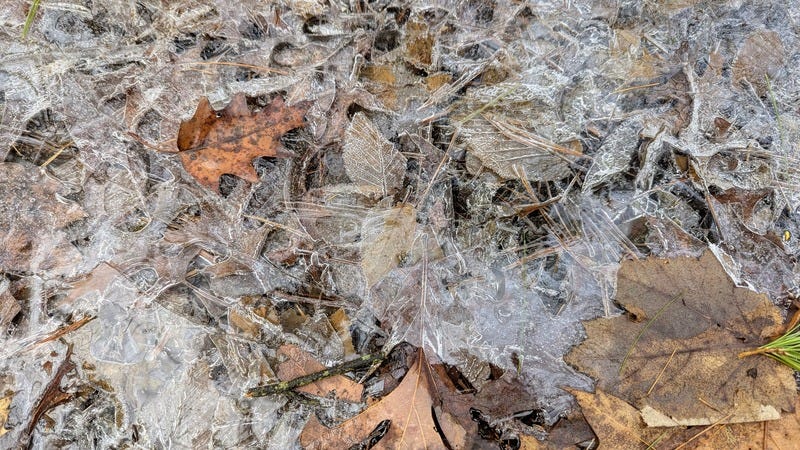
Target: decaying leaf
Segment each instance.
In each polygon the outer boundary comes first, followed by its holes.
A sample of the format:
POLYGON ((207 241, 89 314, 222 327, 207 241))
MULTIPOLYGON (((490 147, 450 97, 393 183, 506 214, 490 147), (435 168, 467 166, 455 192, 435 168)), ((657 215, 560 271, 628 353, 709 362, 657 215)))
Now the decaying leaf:
POLYGON ((52 409, 72 399, 74 394, 64 392, 60 386, 64 376, 76 367, 75 363, 71 360, 73 348, 71 343, 67 349, 63 360, 52 379, 47 385, 41 395, 33 410, 30 414, 30 418, 24 433, 21 438, 21 443, 25 446, 30 446, 32 434, 43 415, 52 409))
POLYGON ((347 175, 358 185, 360 190, 366 194, 377 194, 384 196, 394 193, 402 184, 406 166, 406 158, 387 140, 381 134, 363 113, 356 113, 346 131, 343 156, 347 175))
MULTIPOLYGON (((333 428, 324 427, 313 415, 300 436, 301 445, 306 449, 340 448, 345 449, 364 441, 377 426, 386 420, 390 421, 388 430, 372 449, 440 449, 445 447, 433 417, 434 409, 440 402, 436 397, 431 370, 425 359, 424 353, 420 350, 414 363, 398 387, 385 397, 369 407, 359 415, 333 428)), ((454 449, 463 448, 464 430, 456 424, 449 424, 449 434, 445 434, 449 444, 454 449)))
POLYGON ((21 164, 5 162, 0 164, 0 210, 0 272, 19 272, 53 270, 59 267, 73 265, 80 257, 76 250, 68 243, 63 233, 57 230, 85 216, 84 212, 78 204, 58 198, 61 186, 38 168, 21 164))
POLYGON ((659 429, 648 429, 635 408, 624 401, 599 389, 594 394, 577 390, 569 390, 576 398, 586 419, 599 439, 599 450, 604 449, 625 450, 642 449, 654 443, 664 431, 659 429))
POLYGON ((704 449, 714 449, 723 448, 731 450, 772 449, 787 449, 796 448, 800 439, 800 398, 796 401, 794 414, 785 414, 779 420, 754 423, 731 424, 718 427, 718 429, 711 430, 698 437, 695 445, 691 448, 704 449))
POLYGON ((701 425, 716 423, 734 423, 779 419, 781 411, 793 411, 796 392, 791 370, 768 358, 736 358, 739 352, 762 344, 766 337, 776 332, 781 321, 780 313, 765 296, 734 286, 712 253, 707 251, 700 258, 652 259, 624 262, 618 274, 617 302, 630 313, 626 316, 598 319, 585 323, 587 339, 568 354, 565 360, 597 380, 597 388, 621 398, 639 408, 648 426, 701 425))
POLYGON ((558 152, 564 148, 517 127, 499 130, 494 124, 501 124, 509 120, 499 117, 488 120, 482 116, 465 123, 460 130, 469 148, 469 154, 477 158, 480 163, 504 179, 517 179, 524 177, 530 180, 546 181, 560 179, 569 175, 569 157, 575 157, 568 151, 566 155, 558 152))
POLYGON ((106 263, 101 263, 81 280, 74 282, 68 294, 54 306, 68 305, 83 296, 93 292, 103 293, 120 274, 118 270, 106 263))
POLYGON ((218 192, 220 175, 232 174, 251 182, 259 181, 252 163, 253 159, 264 156, 289 156, 281 153, 279 140, 282 135, 291 130, 302 126, 304 122, 304 115, 308 108, 308 104, 304 102, 288 107, 281 96, 276 96, 271 103, 257 112, 249 111, 244 93, 236 94, 226 107, 218 112, 214 110, 206 97, 201 100, 193 117, 189 120, 182 122, 178 134, 177 145, 183 166, 199 183, 218 192))
POLYGON ((406 39, 404 49, 404 57, 407 62, 420 69, 429 70, 434 61, 434 47, 436 35, 420 15, 409 20, 405 25, 406 39))
POLYGON ((4 436, 9 430, 5 429, 5 425, 8 419, 10 407, 14 395, 13 392, 7 391, 1 399, 0 397, 0 437, 4 436))
POLYGON ((364 64, 360 74, 360 79, 364 81, 366 89, 373 93, 383 104, 387 108, 397 113, 410 108, 414 108, 425 101, 431 93, 452 81, 452 74, 444 72, 438 72, 423 77, 409 65, 404 63, 401 54, 391 53, 380 59, 381 63, 364 64))
POLYGON ((6 279, 0 278, 0 329, 5 329, 22 309, 19 303, 9 291, 9 287, 10 283, 6 279))
POLYGON ((598 449, 671 449, 679 447, 686 450, 703 449, 715 449, 748 450, 757 448, 772 449, 793 449, 800 438, 800 400, 798 400, 793 414, 785 414, 781 419, 761 422, 729 424, 714 424, 706 426, 665 428, 661 427, 648 428, 635 408, 619 398, 599 390, 593 394, 576 390, 569 390, 575 396, 585 417, 591 426, 599 441, 598 449))
MULTIPOLYGON (((278 366, 277 375, 281 380, 286 381, 323 370, 326 367, 317 361, 307 352, 294 345, 287 344, 280 347, 277 353, 287 358, 278 366)), ((325 397, 335 392, 336 398, 355 403, 362 401, 363 386, 341 375, 331 376, 298 388, 297 390, 313 395, 325 397)))
POLYGON ((761 30, 753 33, 746 39, 740 48, 732 65, 732 80, 735 86, 750 83, 760 97, 767 93, 768 86, 767 77, 774 80, 785 63, 786 59, 784 47, 778 32, 767 30, 761 30))
POLYGON ((413 206, 406 204, 376 214, 372 214, 367 218, 363 227, 362 256, 361 266, 367 282, 367 286, 371 287, 393 269, 397 267, 400 259, 411 248, 416 229, 416 213, 413 206))

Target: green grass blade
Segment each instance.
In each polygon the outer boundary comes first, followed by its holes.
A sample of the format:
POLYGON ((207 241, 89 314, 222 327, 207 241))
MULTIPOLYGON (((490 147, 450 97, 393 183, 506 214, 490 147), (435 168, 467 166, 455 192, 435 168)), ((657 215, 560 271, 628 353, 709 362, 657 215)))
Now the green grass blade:
POLYGON ((22 39, 24 40, 26 39, 31 27, 39 7, 41 0, 33 0, 33 1, 27 15, 26 19, 22 33, 22 39))

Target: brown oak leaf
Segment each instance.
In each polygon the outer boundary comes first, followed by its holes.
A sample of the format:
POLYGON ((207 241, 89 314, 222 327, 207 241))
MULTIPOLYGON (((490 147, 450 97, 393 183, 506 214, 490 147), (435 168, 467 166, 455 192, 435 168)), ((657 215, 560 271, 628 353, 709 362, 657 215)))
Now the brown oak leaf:
POLYGON ((304 122, 304 116, 310 105, 310 102, 301 102, 288 107, 281 96, 276 96, 274 100, 259 111, 251 112, 247 105, 244 93, 238 93, 226 107, 219 111, 214 110, 206 97, 201 100, 192 119, 182 122, 178 134, 177 145, 183 166, 199 183, 218 192, 220 175, 231 174, 240 177, 249 182, 255 182, 259 179, 252 164, 253 158, 265 156, 288 156, 286 151, 281 152, 279 140, 281 136, 290 130, 301 127, 304 122))

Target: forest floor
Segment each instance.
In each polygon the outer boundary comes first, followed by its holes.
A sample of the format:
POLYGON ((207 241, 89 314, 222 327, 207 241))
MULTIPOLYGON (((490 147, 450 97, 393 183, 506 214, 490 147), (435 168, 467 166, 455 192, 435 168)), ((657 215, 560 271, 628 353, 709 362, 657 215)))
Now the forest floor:
POLYGON ((652 448, 790 448, 800 437, 795 374, 770 350, 744 356, 784 332, 798 293, 800 238, 800 97, 799 8, 792 2, 524 2, 511 0, 357 1, 11 1, 0 5, 0 324, 0 446, 40 448, 652 448))

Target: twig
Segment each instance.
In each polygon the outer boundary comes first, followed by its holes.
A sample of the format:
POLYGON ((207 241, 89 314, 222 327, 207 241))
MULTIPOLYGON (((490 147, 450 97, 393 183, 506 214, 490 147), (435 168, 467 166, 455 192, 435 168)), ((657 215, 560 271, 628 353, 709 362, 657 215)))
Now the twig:
POLYGON ((260 397, 285 393, 294 389, 300 387, 319 381, 323 379, 353 371, 357 369, 370 366, 376 363, 382 362, 385 357, 384 353, 374 353, 361 356, 356 359, 345 362, 323 370, 295 378, 291 380, 273 383, 248 389, 245 396, 251 398, 260 397))
POLYGON ((71 359, 73 348, 72 344, 69 344, 64 358, 53 377, 44 390, 31 415, 30 421, 26 427, 25 432, 21 437, 21 441, 25 447, 30 447, 33 432, 41 417, 50 410, 70 400, 74 395, 63 392, 60 387, 61 381, 65 375, 76 367, 71 359))
POLYGON ((43 168, 47 167, 53 161, 59 156, 60 156, 63 151, 73 145, 73 141, 69 141, 58 148, 54 154, 50 157, 43 163, 42 163, 40 167, 43 168))
POLYGON ((186 62, 178 64, 180 65, 216 65, 229 66, 240 67, 255 70, 274 73, 280 75, 290 75, 290 73, 284 70, 276 69, 264 66, 260 66, 242 63, 233 62, 215 61, 208 61, 206 62, 186 62))
POLYGON ((96 316, 86 316, 76 321, 71 323, 70 323, 52 332, 47 336, 35 342, 34 345, 39 345, 44 343, 53 341, 62 337, 63 336, 80 328, 96 318, 96 316))

